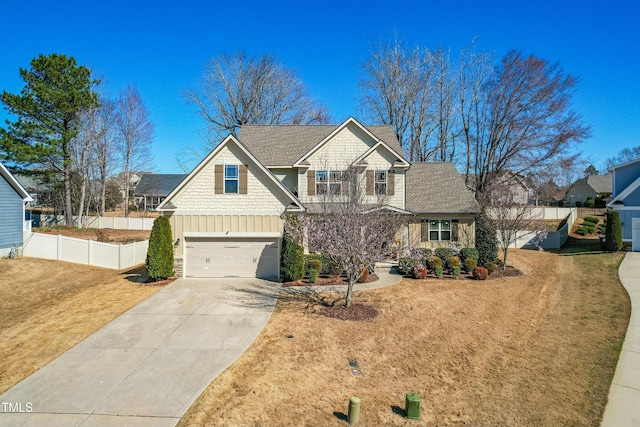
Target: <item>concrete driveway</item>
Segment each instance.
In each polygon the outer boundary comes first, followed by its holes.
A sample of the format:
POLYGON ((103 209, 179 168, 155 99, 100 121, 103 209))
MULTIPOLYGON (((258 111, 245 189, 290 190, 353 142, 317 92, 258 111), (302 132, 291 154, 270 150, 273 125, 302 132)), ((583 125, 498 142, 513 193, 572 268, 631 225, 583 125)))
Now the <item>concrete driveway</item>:
POLYGON ((0 396, 0 426, 174 426, 209 383, 239 357, 255 339, 269 319, 281 284, 255 279, 179 279, 114 320, 47 365, 0 396))

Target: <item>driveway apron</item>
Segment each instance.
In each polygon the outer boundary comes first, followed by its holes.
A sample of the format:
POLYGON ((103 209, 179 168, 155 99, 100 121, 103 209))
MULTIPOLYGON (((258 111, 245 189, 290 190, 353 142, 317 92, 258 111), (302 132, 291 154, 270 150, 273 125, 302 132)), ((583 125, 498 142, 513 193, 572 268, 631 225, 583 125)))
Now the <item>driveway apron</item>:
POLYGON ((280 284, 256 279, 179 279, 117 318, 0 396, 0 426, 175 426, 185 412, 212 380, 238 358, 256 338, 270 317, 280 288, 280 284))

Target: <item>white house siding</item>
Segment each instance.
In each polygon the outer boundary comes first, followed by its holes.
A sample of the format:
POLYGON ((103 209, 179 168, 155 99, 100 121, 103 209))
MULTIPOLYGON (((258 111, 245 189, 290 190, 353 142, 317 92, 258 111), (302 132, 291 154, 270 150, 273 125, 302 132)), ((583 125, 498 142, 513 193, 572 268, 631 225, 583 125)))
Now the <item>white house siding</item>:
POLYGON ((299 188, 298 181, 298 173, 296 168, 275 168, 270 171, 281 181, 283 185, 293 193, 297 193, 299 188))
POLYGON ((242 151, 233 145, 229 145, 223 149, 189 181, 181 192, 170 200, 177 208, 176 214, 183 212, 201 212, 225 214, 247 214, 280 215, 291 201, 281 191, 275 188, 269 188, 272 184, 266 174, 250 163, 242 151), (247 185, 247 194, 215 194, 215 164, 224 164, 248 164, 247 185))

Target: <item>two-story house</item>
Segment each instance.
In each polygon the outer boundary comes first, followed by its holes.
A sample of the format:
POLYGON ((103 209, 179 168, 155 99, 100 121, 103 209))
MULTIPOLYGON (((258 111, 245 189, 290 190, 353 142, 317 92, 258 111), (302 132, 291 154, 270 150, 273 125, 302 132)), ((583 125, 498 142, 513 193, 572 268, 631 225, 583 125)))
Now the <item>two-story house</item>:
POLYGON ((312 215, 330 195, 345 194, 344 171, 355 169, 361 174, 365 189, 363 204, 374 203, 384 197, 385 208, 406 215, 407 221, 403 229, 398 231, 400 247, 473 246, 474 218, 478 205, 452 163, 410 163, 403 157, 401 148, 391 126, 383 125, 364 126, 352 117, 339 125, 250 125, 242 127, 238 137, 228 136, 168 195, 158 208, 170 221, 173 233, 176 267, 179 274, 186 277, 279 277, 279 246, 285 215, 305 212, 312 215))

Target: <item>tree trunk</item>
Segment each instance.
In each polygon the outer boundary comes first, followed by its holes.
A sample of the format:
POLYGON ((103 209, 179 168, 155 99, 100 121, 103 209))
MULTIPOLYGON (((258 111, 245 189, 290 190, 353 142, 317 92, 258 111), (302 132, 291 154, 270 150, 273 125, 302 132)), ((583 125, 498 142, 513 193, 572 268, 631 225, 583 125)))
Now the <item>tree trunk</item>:
POLYGON ((73 226, 72 198, 71 189, 71 162, 65 160, 64 171, 64 179, 65 201, 65 221, 67 226, 73 226))
POLYGON ((99 212, 99 216, 103 216, 105 215, 106 205, 105 199, 106 195, 106 180, 104 177, 101 181, 100 200, 99 212))
POLYGON ((355 281, 352 277, 350 277, 348 286, 345 304, 345 307, 350 307, 351 303, 353 288, 355 281))
POLYGON ((503 262, 502 269, 506 271, 507 261, 508 247, 504 248, 503 249, 504 254, 503 258, 503 262))

